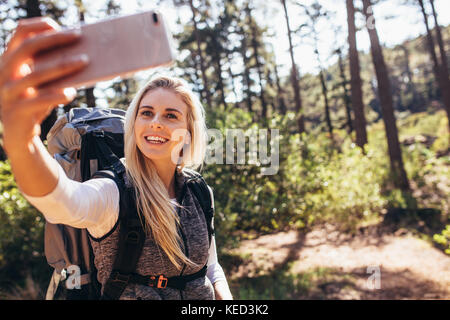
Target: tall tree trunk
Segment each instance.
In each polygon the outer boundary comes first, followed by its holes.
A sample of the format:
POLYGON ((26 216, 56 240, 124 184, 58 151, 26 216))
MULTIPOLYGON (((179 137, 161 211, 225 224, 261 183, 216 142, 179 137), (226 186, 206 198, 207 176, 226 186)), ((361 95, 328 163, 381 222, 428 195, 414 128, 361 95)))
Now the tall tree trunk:
POLYGON ((217 40, 217 37, 213 35, 213 37, 212 42, 213 40, 214 53, 212 57, 215 63, 217 71, 218 80, 217 85, 220 92, 220 95, 221 105, 223 105, 222 111, 226 109, 225 92, 225 88, 222 73, 221 52, 223 51, 219 44, 217 40))
POLYGON ((333 127, 331 121, 330 110, 328 96, 328 92, 326 84, 326 81, 323 70, 321 68, 319 75, 320 80, 321 84, 322 92, 324 98, 325 108, 325 114, 327 126, 330 135, 331 138, 333 134, 333 127))
POLYGON ((298 127, 299 133, 305 132, 305 127, 304 116, 302 110, 302 103, 300 91, 298 72, 294 57, 293 46, 290 26, 288 13, 287 11, 286 0, 280 0, 283 6, 287 28, 287 32, 289 43, 289 50, 291 59, 292 69, 291 67, 292 73, 291 80, 294 93, 295 103, 295 110, 297 114, 298 127))
POLYGON ((433 69, 437 82, 439 86, 442 100, 447 114, 449 126, 449 132, 450 130, 450 86, 448 82, 448 74, 447 77, 447 81, 446 81, 442 71, 443 68, 440 66, 435 49, 435 45, 433 37, 429 26, 427 13, 426 13, 424 5, 423 0, 418 0, 422 13, 427 33, 427 39, 429 52, 433 62, 433 69))
MULTIPOLYGON (((448 118, 449 131, 450 133, 450 80, 449 75, 448 62, 446 53, 443 39, 440 26, 438 22, 437 15, 434 4, 434 0, 430 0, 433 15, 435 24, 436 36, 440 53, 441 59, 441 63, 440 70, 443 84, 445 87, 445 106, 448 118)), ((423 3, 421 6, 423 7, 423 3)))
MULTIPOLYGON (((43 121, 41 124, 41 131, 40 138, 42 141, 46 140, 46 137, 51 128, 57 119, 57 110, 56 108, 51 111, 51 112, 43 121)), ((42 13, 39 6, 41 1, 37 0, 27 0, 26 3, 26 16, 27 18, 38 17, 42 16, 42 13)))
POLYGON ((276 63, 274 63, 274 70, 276 79, 277 93, 278 99, 279 109, 282 115, 286 115, 287 111, 286 102, 285 104, 284 95, 284 91, 281 86, 278 72, 278 68, 276 63))
POLYGON ((206 72, 206 68, 201 48, 201 41, 196 19, 196 10, 193 4, 193 0, 189 0, 189 3, 192 14, 192 18, 194 26, 194 35, 196 40, 197 50, 197 57, 199 58, 200 62, 200 66, 203 83, 203 89, 202 91, 205 95, 208 106, 208 107, 212 107, 211 100, 211 95, 208 88, 208 84, 206 72))
POLYGON ((444 43, 443 39, 440 24, 439 26, 437 15, 434 4, 434 0, 430 0, 430 2, 434 19, 436 36, 441 57, 441 62, 442 68, 444 68, 445 73, 442 74, 447 76, 447 80, 449 77, 448 66, 448 62, 444 43))
POLYGON ((267 119, 267 103, 264 94, 264 87, 262 83, 263 75, 262 69, 263 69, 259 59, 259 51, 258 49, 260 45, 257 40, 257 31, 255 27, 255 22, 252 17, 250 8, 248 2, 245 9, 247 13, 248 17, 248 22, 250 26, 251 34, 251 43, 253 50, 254 58, 259 80, 260 92, 259 98, 260 98, 262 109, 262 119, 267 119))
POLYGON ((378 90, 387 139, 388 149, 390 159, 391 169, 393 176, 393 181, 398 188, 405 191, 409 191, 409 184, 406 173, 404 168, 395 117, 394 113, 392 95, 389 77, 378 35, 375 24, 375 20, 372 13, 371 2, 370 0, 363 0, 363 8, 366 19, 371 24, 367 26, 371 45, 371 52, 378 83, 378 90))
MULTIPOLYGON (((87 106, 87 107, 94 108, 96 105, 96 99, 94 93, 95 86, 84 89, 84 93, 87 106)), ((82 0, 75 0, 75 4, 78 10, 79 16, 79 21, 80 21, 82 25, 85 21, 85 8, 82 0)))
POLYGON ((27 18, 38 17, 42 16, 42 13, 39 6, 40 5, 40 1, 38 0, 26 0, 26 4, 27 18))
MULTIPOLYGON (((414 106, 419 105, 423 103, 423 100, 421 96, 417 90, 414 80, 413 74, 411 70, 410 63, 410 54, 409 49, 408 49, 406 44, 404 45, 400 45, 400 47, 404 53, 405 65, 405 69, 408 80, 408 85, 407 87, 409 92, 411 92, 413 97, 412 105, 414 106)), ((412 111, 416 111, 415 107, 414 109, 413 107, 412 111)))
POLYGON ((245 95, 245 99, 247 106, 247 108, 249 112, 253 112, 252 101, 251 83, 250 72, 250 60, 248 56, 247 55, 247 39, 243 33, 243 37, 241 42, 241 46, 240 50, 242 55, 244 65, 243 74, 243 79, 245 95))
MULTIPOLYGON (((230 77, 231 87, 233 94, 235 98, 235 107, 238 107, 238 97, 235 85, 235 76, 232 71, 231 66, 231 64, 230 63, 227 69, 230 77)), ((231 62, 231 59, 230 60, 231 62)))
POLYGON ((96 107, 96 98, 94 94, 94 91, 95 87, 91 87, 84 90, 85 92, 85 96, 87 107, 93 108, 96 107))
POLYGON ((366 128, 366 120, 364 110, 362 91, 362 82, 360 76, 360 70, 359 57, 357 47, 356 39, 355 10, 353 0, 346 0, 347 12, 348 33, 349 53, 349 59, 351 75, 351 101, 354 114, 354 125, 356 136, 356 143, 364 152, 364 145, 368 142, 366 128))
POLYGON ((348 93, 347 84, 348 82, 346 77, 345 70, 342 57, 342 53, 341 50, 337 50, 338 58, 339 71, 343 89, 343 96, 346 113, 347 121, 348 132, 350 136, 353 131, 353 122, 351 114, 350 98, 348 93))

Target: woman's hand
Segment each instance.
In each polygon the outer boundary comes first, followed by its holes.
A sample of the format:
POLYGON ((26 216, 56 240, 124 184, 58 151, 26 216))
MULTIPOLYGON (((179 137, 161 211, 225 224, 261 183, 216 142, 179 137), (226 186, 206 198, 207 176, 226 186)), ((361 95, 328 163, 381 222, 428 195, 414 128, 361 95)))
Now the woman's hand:
POLYGON ((58 104, 67 104, 75 98, 76 92, 74 88, 58 89, 48 87, 44 89, 40 88, 42 84, 70 74, 80 70, 88 64, 88 60, 85 55, 66 58, 60 62, 45 67, 40 70, 34 70, 33 57, 40 51, 73 43, 80 38, 80 33, 71 31, 60 31, 59 25, 49 18, 39 17, 19 21, 18 26, 8 45, 7 49, 0 58, 0 105, 1 119, 3 123, 3 135, 4 147, 7 153, 11 153, 31 143, 34 136, 40 135, 40 124, 58 104))

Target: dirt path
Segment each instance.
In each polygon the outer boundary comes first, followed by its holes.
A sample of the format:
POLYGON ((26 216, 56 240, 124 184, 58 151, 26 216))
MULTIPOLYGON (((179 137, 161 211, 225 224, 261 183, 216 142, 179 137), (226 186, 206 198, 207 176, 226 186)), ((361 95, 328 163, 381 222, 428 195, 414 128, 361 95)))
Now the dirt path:
POLYGON ((238 251, 249 262, 242 265, 232 274, 232 278, 255 277, 283 267, 290 263, 289 272, 293 274, 316 274, 308 293, 294 297, 300 299, 450 299, 450 257, 432 246, 427 242, 400 231, 395 234, 377 234, 377 231, 352 237, 342 234, 330 227, 321 227, 304 234, 293 231, 262 236, 256 239, 243 241, 238 251))

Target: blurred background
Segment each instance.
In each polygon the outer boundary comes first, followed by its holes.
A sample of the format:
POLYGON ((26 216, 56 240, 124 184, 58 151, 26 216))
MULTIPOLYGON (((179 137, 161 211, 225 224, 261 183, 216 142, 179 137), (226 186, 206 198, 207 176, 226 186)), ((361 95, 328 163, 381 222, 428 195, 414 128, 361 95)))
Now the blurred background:
MULTIPOLYGON (((71 104, 54 110, 41 126, 43 140, 59 114, 73 107, 106 107, 126 109, 139 87, 156 72, 185 78, 201 98, 207 114, 207 126, 222 131, 235 128, 246 130, 279 129, 279 169, 276 175, 260 175, 260 166, 252 164, 209 164, 201 172, 214 190, 216 237, 220 262, 226 274, 235 299, 450 299, 450 172, 449 132, 450 102, 449 57, 450 51, 450 2, 446 0, 279 0, 275 1, 249 0, 226 1, 202 0, 121 1, 117 0, 0 0, 0 54, 5 47, 19 19, 46 15, 68 27, 112 17, 158 8, 165 17, 173 36, 177 52, 177 62, 173 67, 137 73, 133 78, 108 81, 79 91, 78 96, 71 104)), ((43 247, 44 217, 19 194, 6 156, 0 145, 0 299, 43 299, 53 270, 46 263, 43 247)))

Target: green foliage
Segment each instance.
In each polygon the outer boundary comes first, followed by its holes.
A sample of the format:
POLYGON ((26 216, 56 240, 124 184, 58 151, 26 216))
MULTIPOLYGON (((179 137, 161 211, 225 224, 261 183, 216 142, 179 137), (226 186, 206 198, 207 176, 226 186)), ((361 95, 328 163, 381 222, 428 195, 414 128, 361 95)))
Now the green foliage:
POLYGON ((386 167, 382 162, 384 155, 378 150, 367 147, 367 156, 363 155, 360 149, 347 139, 339 147, 323 134, 313 139, 309 137, 304 139, 297 147, 303 150, 303 157, 293 154, 289 154, 286 174, 286 178, 290 180, 296 191, 292 196, 292 208, 294 212, 302 221, 296 224, 310 224, 314 222, 327 221, 337 223, 345 230, 353 230, 361 223, 377 217, 382 208, 387 204, 381 193, 381 186, 387 171, 386 167))
MULTIPOLYGON (((445 215, 448 211, 448 194, 449 158, 439 156, 423 142, 418 142, 402 147, 405 166, 414 192, 404 192, 394 188, 390 175, 390 167, 382 121, 369 126, 369 141, 365 149, 365 154, 355 145, 344 131, 336 130, 332 140, 327 133, 317 133, 306 135, 292 134, 288 129, 295 127, 295 116, 290 112, 285 116, 276 115, 269 123, 269 128, 279 128, 279 169, 276 175, 265 176, 260 174, 260 166, 248 164, 213 164, 206 166, 204 173, 208 181, 214 187, 216 202, 216 221, 219 242, 224 247, 235 247, 238 243, 239 235, 246 235, 253 232, 260 233, 272 232, 289 228, 304 228, 320 222, 329 222, 337 225, 347 231, 354 231, 360 226, 379 222, 388 208, 398 208, 410 210, 421 208, 432 208, 440 211, 445 215)), ((415 137, 428 133, 431 127, 436 127, 442 122, 442 110, 434 114, 423 113, 421 118, 415 121, 415 115, 405 115, 399 122, 400 132, 405 140, 409 135, 415 137)), ((233 109, 226 114, 211 120, 224 136, 227 128, 257 129, 264 128, 251 120, 250 113, 240 109, 233 109)), ((248 156, 249 146, 247 142, 245 151, 248 156)))
POLYGON ((0 264, 0 287, 8 287, 14 283, 24 283, 25 279, 31 275, 35 279, 47 281, 49 276, 49 268, 45 260, 43 253, 44 240, 43 236, 44 232, 44 220, 37 210, 30 205, 25 198, 21 195, 12 175, 10 164, 7 162, 0 162, 0 264))
MULTIPOLYGON (((223 245, 237 243, 231 232, 242 231, 271 232, 288 228, 304 228, 318 222, 328 221, 339 225, 346 230, 354 230, 359 225, 378 219, 380 211, 388 205, 382 193, 383 183, 388 174, 388 164, 384 150, 375 148, 368 144, 366 156, 347 138, 341 138, 346 134, 338 131, 335 138, 339 143, 331 140, 327 134, 318 134, 317 136, 292 134, 286 129, 296 125, 292 112, 285 116, 275 116, 270 123, 270 128, 279 128, 279 171, 274 175, 260 175, 260 166, 248 164, 243 165, 231 164, 210 165, 205 168, 204 174, 215 191, 216 205, 216 221, 219 242, 223 245)), ((259 125, 252 122, 244 110, 236 109, 227 113, 225 121, 217 120, 216 124, 224 136, 227 128, 259 129, 259 125)), ((249 146, 247 142, 246 155, 249 151, 249 146)))
POLYGON ((449 255, 450 255, 450 225, 447 225, 445 229, 443 230, 441 234, 436 234, 433 236, 433 240, 437 243, 441 245, 445 248, 445 253, 449 255))

